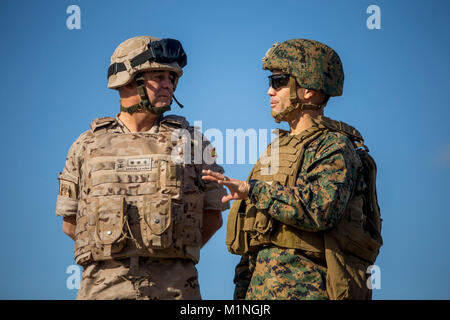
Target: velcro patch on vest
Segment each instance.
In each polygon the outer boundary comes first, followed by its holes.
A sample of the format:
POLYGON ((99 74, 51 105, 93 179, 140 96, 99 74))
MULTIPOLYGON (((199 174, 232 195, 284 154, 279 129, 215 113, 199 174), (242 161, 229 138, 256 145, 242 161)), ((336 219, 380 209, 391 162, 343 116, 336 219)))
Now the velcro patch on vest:
POLYGON ((115 161, 115 171, 120 172, 131 172, 148 171, 153 169, 151 168, 157 168, 157 164, 154 162, 152 158, 145 157, 147 158, 117 158, 115 161))

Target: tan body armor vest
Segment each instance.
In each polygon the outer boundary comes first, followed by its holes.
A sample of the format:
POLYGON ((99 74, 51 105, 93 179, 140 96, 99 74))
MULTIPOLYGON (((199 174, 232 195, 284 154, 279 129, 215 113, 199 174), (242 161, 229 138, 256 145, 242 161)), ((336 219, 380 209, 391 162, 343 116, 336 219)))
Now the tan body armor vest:
MULTIPOLYGON (((281 133, 278 139, 279 151, 279 167, 276 174, 271 174, 259 159, 247 180, 256 179, 269 183, 278 182, 284 186, 295 187, 297 178, 303 163, 305 150, 310 143, 328 131, 336 131, 345 134, 352 142, 363 164, 364 178, 367 187, 363 190, 355 190, 337 226, 329 230, 320 232, 308 232, 282 223, 270 217, 266 210, 260 210, 248 199, 235 201, 228 215, 226 243, 230 252, 241 255, 250 252, 256 252, 263 247, 273 245, 286 248, 302 249, 309 256, 325 258, 328 267, 327 282, 327 291, 330 299, 365 299, 369 298, 370 292, 367 288, 365 275, 367 266, 374 263, 382 244, 381 231, 381 220, 376 191, 376 165, 364 144, 363 138, 356 129, 342 122, 335 121, 325 117, 320 117, 312 128, 304 131, 298 135, 289 135, 288 132, 281 133), (263 168, 267 174, 262 174, 263 168)), ((271 144, 267 149, 265 156, 271 156, 271 144)))
POLYGON ((75 257, 76 262, 82 265, 92 261, 115 259, 139 256, 159 258, 186 258, 198 262, 201 243, 201 231, 203 212, 203 193, 198 186, 199 168, 192 164, 177 164, 172 161, 171 154, 176 142, 171 141, 172 132, 182 126, 176 121, 161 121, 158 133, 124 133, 117 129, 117 124, 115 118, 102 118, 93 121, 91 128, 94 137, 85 145, 83 157, 82 174, 80 184, 81 196, 78 207, 76 230, 75 257))

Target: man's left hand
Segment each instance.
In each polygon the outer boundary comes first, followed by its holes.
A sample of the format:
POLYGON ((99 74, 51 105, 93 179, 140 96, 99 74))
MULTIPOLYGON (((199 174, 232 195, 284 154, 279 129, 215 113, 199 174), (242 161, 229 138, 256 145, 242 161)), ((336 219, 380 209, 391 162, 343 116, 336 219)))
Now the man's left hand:
POLYGON ((222 185, 224 185, 229 189, 230 193, 225 196, 223 196, 221 201, 224 203, 228 202, 231 200, 245 199, 249 197, 248 196, 250 190, 250 186, 248 182, 227 177, 220 173, 214 171, 208 170, 202 170, 203 175, 201 179, 208 181, 214 181, 222 185))

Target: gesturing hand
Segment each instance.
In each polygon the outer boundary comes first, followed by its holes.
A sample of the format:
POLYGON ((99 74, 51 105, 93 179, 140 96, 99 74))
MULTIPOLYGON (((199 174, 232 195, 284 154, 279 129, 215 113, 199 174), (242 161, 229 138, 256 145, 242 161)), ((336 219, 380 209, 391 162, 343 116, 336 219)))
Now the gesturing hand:
POLYGON ((202 170, 203 175, 201 179, 208 181, 215 181, 220 184, 225 186, 229 189, 230 193, 227 195, 222 197, 222 202, 225 203, 231 200, 246 199, 250 190, 250 186, 248 182, 227 177, 220 173, 214 171, 208 170, 202 170))

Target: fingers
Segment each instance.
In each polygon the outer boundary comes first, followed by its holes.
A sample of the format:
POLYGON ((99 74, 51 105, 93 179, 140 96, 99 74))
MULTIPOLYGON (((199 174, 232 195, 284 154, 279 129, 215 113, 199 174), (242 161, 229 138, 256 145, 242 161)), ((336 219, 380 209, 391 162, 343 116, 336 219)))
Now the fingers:
POLYGON ((211 181, 218 181, 220 180, 216 178, 211 176, 204 176, 206 175, 202 176, 202 180, 211 181))
POLYGON ((215 178, 219 180, 224 180, 225 178, 225 176, 224 175, 214 171, 210 170, 202 170, 202 174, 206 176, 210 176, 215 178))
MULTIPOLYGON (((224 184, 233 181, 237 181, 234 179, 232 179, 220 173, 209 170, 202 170, 202 175, 203 173, 202 180, 209 181, 215 181, 219 183, 220 184, 224 184)), ((233 186, 233 184, 225 184, 228 186, 233 186)))
POLYGON ((239 187, 239 183, 238 183, 234 181, 229 181, 221 180, 219 181, 218 182, 218 183, 226 186, 230 188, 230 187, 234 188, 238 188, 239 187))
POLYGON ((236 199, 232 194, 228 194, 228 195, 222 197, 222 203, 226 203, 230 201, 231 200, 236 199))

